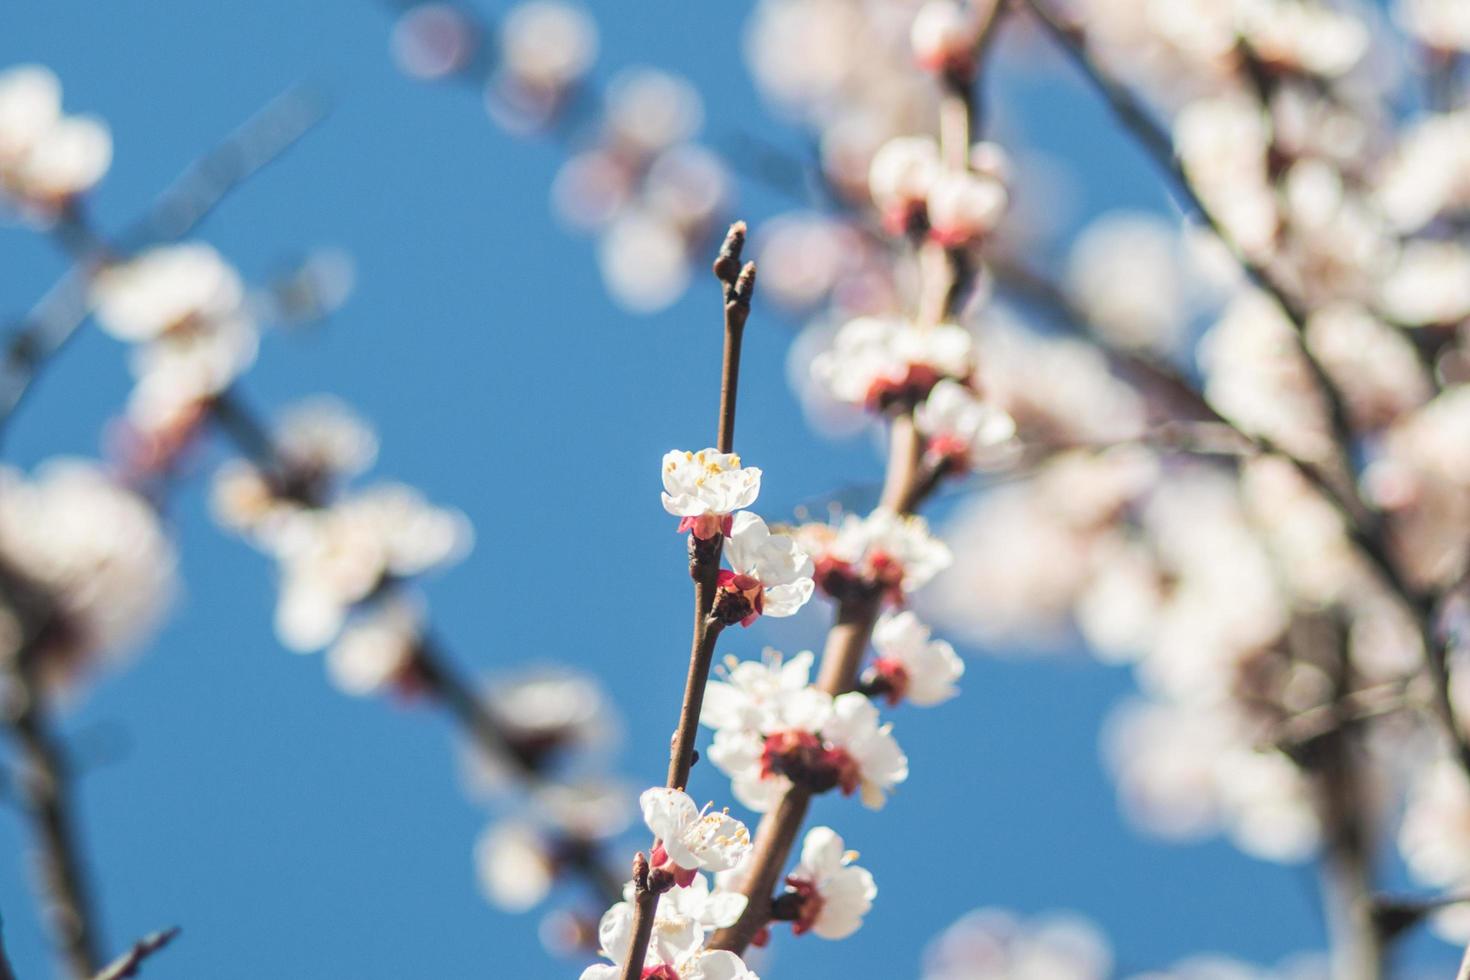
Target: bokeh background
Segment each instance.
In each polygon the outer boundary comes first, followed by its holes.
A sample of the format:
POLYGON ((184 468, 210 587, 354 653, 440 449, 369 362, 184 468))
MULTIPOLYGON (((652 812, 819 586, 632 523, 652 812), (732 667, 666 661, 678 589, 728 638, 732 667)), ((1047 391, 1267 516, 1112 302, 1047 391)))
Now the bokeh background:
MULTIPOLYGON (((657 459, 666 449, 710 442, 717 398, 719 302, 712 279, 658 315, 631 316, 606 298, 590 243, 557 229, 546 196, 562 150, 553 139, 514 139, 490 123, 473 89, 415 84, 387 56, 393 10, 362 0, 225 4, 13 0, 0 9, 0 65, 37 60, 62 76, 70 110, 100 113, 114 130, 115 164, 93 199, 102 226, 120 229, 186 164, 288 85, 305 80, 331 97, 332 115, 297 147, 230 197, 198 232, 257 281, 318 245, 344 248, 356 261, 356 292, 328 324, 269 335, 243 392, 264 410, 322 390, 342 396, 378 427, 379 470, 465 512, 477 528, 475 551, 427 584, 434 624, 461 665, 487 674, 534 662, 570 662, 602 680, 626 719, 615 763, 634 786, 659 782, 683 678, 689 601, 682 542, 658 503, 657 459)), ((179 942, 147 965, 149 978, 574 976, 584 964, 551 960, 539 941, 537 915, 502 915, 479 895, 471 849, 488 816, 463 790, 448 724, 424 707, 342 697, 326 680, 318 658, 284 652, 270 630, 275 587, 269 562, 212 524, 204 475, 210 449, 170 503, 187 588, 170 623, 129 670, 102 678, 65 717, 66 735, 82 752, 81 827, 112 950, 169 923, 184 927, 179 942)), ((1078 655, 1029 660, 969 649, 963 697, 939 711, 900 710, 895 730, 912 761, 912 776, 881 814, 823 798, 815 816, 839 829, 879 879, 880 897, 862 932, 844 943, 778 938, 773 976, 918 976, 924 945, 945 925, 976 906, 1080 911, 1106 930, 1122 972, 1162 966, 1191 953, 1216 950, 1265 964, 1324 943, 1312 872, 1253 861, 1219 841, 1177 848, 1148 841, 1123 824, 1096 746, 1102 717, 1131 686, 1126 673, 1078 655)), ((592 4, 603 37, 599 74, 647 63, 685 74, 705 97, 704 141, 739 159, 751 134, 800 155, 802 137, 760 105, 741 56, 742 4, 592 4)), ((1005 130, 1079 166, 1046 209, 1064 227, 1106 207, 1166 208, 1156 175, 1059 64, 1003 45, 991 101, 1005 130)), ((839 492, 857 501, 881 472, 869 438, 830 442, 807 427, 784 374, 792 324, 759 305, 748 330, 738 440, 743 456, 766 471, 761 511, 773 519, 839 492)), ((46 375, 9 434, 5 461, 27 468, 55 453, 97 455, 101 428, 130 388, 121 345, 89 326, 46 375)), ((0 806, 0 906, 8 949, 22 978, 52 970, 29 888, 28 838, 18 811, 0 806)), ((21 314, 66 266, 56 247, 29 229, 0 228, 0 312, 21 314)), ((727 635, 720 650, 754 657, 765 643, 793 652, 821 642, 826 608, 815 602, 798 617, 727 635)), ((791 204, 758 181, 741 181, 739 213, 755 220, 791 204)), ((1405 960, 1448 976, 1458 952, 1421 938, 1405 960)), ((694 795, 719 797, 722 777, 696 770, 694 795)))

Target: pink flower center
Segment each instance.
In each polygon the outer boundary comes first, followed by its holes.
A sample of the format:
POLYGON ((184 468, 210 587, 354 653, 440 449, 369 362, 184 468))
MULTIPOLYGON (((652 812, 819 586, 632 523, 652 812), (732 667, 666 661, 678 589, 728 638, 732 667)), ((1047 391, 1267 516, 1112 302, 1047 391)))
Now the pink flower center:
POLYGON ((939 371, 930 365, 921 363, 906 364, 902 375, 881 377, 873 381, 865 395, 865 404, 871 411, 882 411, 895 404, 915 405, 923 401, 942 377, 939 371))
POLYGON ((761 778, 781 775, 818 793, 837 787, 846 795, 851 795, 859 786, 861 778, 858 764, 844 749, 828 746, 813 733, 801 730, 789 730, 768 735, 763 746, 761 761, 761 778))
POLYGON ((875 694, 880 694, 885 697, 890 706, 897 705, 906 695, 911 682, 907 669, 899 662, 891 658, 879 657, 872 664, 874 679, 871 685, 875 694))
POLYGON ((721 535, 728 536, 732 528, 733 515, 706 514, 695 516, 686 516, 681 519, 676 533, 691 533, 701 541, 708 541, 721 535))
POLYGON ((788 902, 795 906, 793 925, 793 933, 798 936, 812 929, 826 902, 812 881, 789 875, 786 880, 788 891, 778 901, 788 902))
POLYGON ((693 881, 697 874, 697 869, 691 868, 684 868, 674 863, 670 858, 661 840, 654 845, 650 855, 650 868, 666 870, 673 877, 674 883, 677 887, 688 887, 693 881))
POLYGON ((715 600, 713 614, 727 625, 737 622, 747 627, 763 613, 764 588, 756 577, 721 569, 717 578, 718 589, 715 600))
POLYGON ((644 980, 679 980, 679 976, 676 970, 667 964, 654 967, 645 967, 640 976, 644 980))

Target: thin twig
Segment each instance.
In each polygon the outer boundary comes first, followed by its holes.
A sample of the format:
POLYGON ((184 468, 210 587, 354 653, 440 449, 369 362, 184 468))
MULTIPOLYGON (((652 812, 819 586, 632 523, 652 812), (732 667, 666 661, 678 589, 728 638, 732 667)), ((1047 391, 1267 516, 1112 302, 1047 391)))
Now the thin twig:
POLYGON ((0 980, 17 980, 8 957, 4 942, 3 927, 3 920, 0 920, 0 980))
POLYGON ((1089 52, 1081 30, 1065 23, 1041 0, 1023 0, 1050 37, 1106 101, 1110 109, 1165 174, 1178 201, 1185 211, 1197 215, 1224 245, 1251 284, 1272 298, 1294 327, 1302 355, 1326 406, 1342 478, 1348 493, 1360 511, 1368 509, 1356 497, 1352 448, 1356 441, 1342 393, 1306 343, 1306 329, 1309 312, 1264 264, 1249 256, 1200 197, 1176 153, 1171 138, 1137 96, 1096 61, 1089 52))
POLYGON ((177 926, 147 935, 139 940, 125 953, 94 976, 91 980, 121 980, 138 976, 141 968, 146 960, 167 946, 179 935, 180 930, 177 926))
MULTIPOLYGON (((690 573, 694 583, 694 620, 690 659, 678 722, 671 743, 671 754, 666 786, 675 789, 685 789, 694 758, 694 747, 716 641, 724 625, 714 614, 718 575, 723 546, 722 534, 703 541, 692 533, 689 539, 690 573)), ((755 281, 755 265, 751 262, 741 263, 747 228, 742 220, 731 225, 711 269, 721 284, 724 307, 724 337, 722 357, 720 410, 717 426, 717 450, 725 454, 733 451, 740 357, 755 281)), ((623 980, 637 980, 641 977, 661 891, 658 883, 653 883, 644 854, 635 857, 633 938, 630 952, 623 966, 623 980)))
POLYGON ((23 678, 23 703, 9 725, 22 757, 23 772, 20 781, 24 808, 40 850, 41 880, 44 896, 43 918, 49 923, 67 969, 72 977, 89 978, 97 971, 101 956, 94 903, 83 869, 71 795, 71 781, 63 752, 53 733, 39 679, 32 668, 15 672, 23 678))

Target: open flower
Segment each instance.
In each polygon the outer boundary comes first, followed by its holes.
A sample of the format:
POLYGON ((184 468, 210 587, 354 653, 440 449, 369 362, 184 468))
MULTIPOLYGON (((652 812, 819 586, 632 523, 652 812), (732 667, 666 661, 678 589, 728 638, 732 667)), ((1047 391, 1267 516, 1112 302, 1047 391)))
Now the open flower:
POLYGON ((651 866, 669 870, 678 885, 688 886, 699 869, 718 872, 734 867, 751 848, 747 827, 724 811, 700 810, 689 796, 680 790, 656 787, 644 792, 639 799, 645 821, 657 840, 651 859, 651 866))
MULTIPOLYGON (((711 951, 704 948, 705 934, 698 921, 681 913, 676 904, 665 899, 658 904, 646 958, 642 965, 641 976, 645 980, 759 980, 733 952, 711 951)), ((634 912, 631 903, 619 902, 604 913, 598 928, 600 951, 611 963, 588 966, 581 975, 581 980, 619 980, 632 945, 634 912)))
POLYGON ((945 379, 937 383, 924 401, 915 408, 915 424, 927 439, 926 452, 932 465, 944 465, 955 471, 962 472, 1009 458, 1016 430, 1015 423, 1006 412, 981 400, 969 386, 953 380, 945 379))
POLYGON ((722 570, 719 575, 719 592, 715 601, 714 614, 727 624, 738 622, 747 626, 762 614, 777 617, 790 616, 809 600, 814 590, 812 561, 790 535, 771 532, 761 517, 742 511, 733 518, 724 553, 733 571, 722 570))
POLYGON ((794 934, 799 935, 809 931, 824 939, 835 940, 846 938, 857 930, 878 892, 871 873, 853 864, 858 856, 855 852, 846 850, 843 839, 830 828, 818 825, 808 831, 803 842, 800 862, 786 878, 787 892, 775 900, 774 906, 792 921, 794 934))
POLYGON ((711 762, 732 779, 732 790, 739 801, 756 812, 767 812, 794 783, 818 793, 839 789, 847 796, 860 791, 862 800, 872 810, 883 806, 885 791, 908 777, 907 760, 891 734, 891 726, 879 725, 877 712, 865 694, 850 692, 834 698, 822 690, 810 686, 797 691, 785 691, 743 716, 759 718, 760 728, 719 728, 707 754, 711 762))
POLYGON ((818 556, 815 577, 825 592, 838 597, 853 591, 880 590, 893 605, 903 605, 906 595, 920 588, 954 560, 949 548, 931 534, 923 518, 911 515, 900 515, 886 508, 878 508, 865 518, 848 514, 824 553, 818 556))
POLYGON ((878 654, 864 683, 869 693, 885 695, 891 705, 905 699, 918 706, 932 706, 953 698, 958 692, 955 683, 964 673, 964 664, 949 642, 930 639, 930 630, 911 610, 894 614, 886 614, 876 625, 873 632, 873 644, 878 654))
POLYGON ((707 684, 701 712, 701 723, 716 730, 729 729, 766 730, 780 725, 788 713, 787 705, 807 691, 814 657, 812 651, 804 651, 785 661, 780 651, 766 650, 760 661, 739 661, 729 657, 723 669, 724 680, 712 680, 707 684))
POLYGON ((680 517, 679 533, 691 532, 702 541, 730 532, 731 514, 753 505, 759 493, 761 470, 753 467, 742 467, 740 457, 732 453, 721 453, 714 449, 706 449, 698 452, 672 451, 663 456, 663 506, 668 513, 680 517))
POLYGON ((812 359, 812 376, 838 400, 880 412, 895 404, 918 404, 942 378, 967 379, 973 371, 971 334, 956 324, 940 324, 923 329, 897 318, 861 317, 847 322, 838 332, 831 348, 812 359))
POLYGON ((851 767, 843 771, 841 787, 845 795, 857 790, 864 805, 870 809, 880 809, 885 804, 885 793, 908 777, 908 760, 891 734, 891 724, 880 724, 878 711, 868 698, 858 692, 850 692, 834 698, 832 714, 822 726, 821 734, 830 751, 846 754, 851 767))

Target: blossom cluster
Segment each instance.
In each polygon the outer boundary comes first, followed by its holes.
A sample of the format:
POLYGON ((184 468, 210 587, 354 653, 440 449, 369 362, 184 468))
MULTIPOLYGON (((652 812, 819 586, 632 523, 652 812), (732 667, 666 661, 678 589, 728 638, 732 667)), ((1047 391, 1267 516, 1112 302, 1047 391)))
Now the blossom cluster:
POLYGON ((596 236, 598 265, 611 298, 630 311, 648 313, 668 307, 687 289, 691 270, 733 200, 735 181, 724 159, 696 141, 705 114, 700 94, 686 79, 655 67, 624 67, 601 85, 592 78, 599 48, 597 26, 583 6, 558 0, 529 0, 512 7, 492 30, 459 5, 427 1, 409 5, 394 27, 393 52, 396 63, 407 75, 426 80, 458 79, 481 87, 488 116, 513 136, 556 135, 576 146, 557 172, 550 196, 556 213, 571 229, 596 236))

